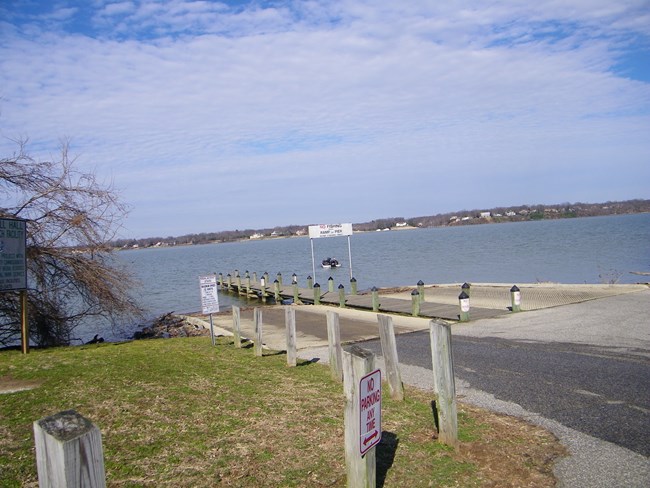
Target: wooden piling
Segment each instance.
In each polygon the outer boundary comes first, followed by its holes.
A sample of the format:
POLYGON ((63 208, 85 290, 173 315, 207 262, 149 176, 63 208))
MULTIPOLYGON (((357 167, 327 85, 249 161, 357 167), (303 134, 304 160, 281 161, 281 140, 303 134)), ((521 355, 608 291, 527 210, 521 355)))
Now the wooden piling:
POLYGON ((360 420, 360 393, 359 384, 362 378, 375 370, 375 358, 372 352, 353 345, 343 350, 344 388, 345 402, 344 419, 345 441, 345 452, 347 479, 347 488, 376 488, 376 460, 375 447, 371 448, 362 456, 359 449, 361 431, 360 420))
POLYGON ((371 290, 372 296, 372 309, 375 313, 376 312, 380 309, 379 308, 378 289, 377 288, 373 286, 371 290))
POLYGON ((285 324, 286 334, 287 356, 287 365, 294 368, 297 364, 297 352, 296 330, 295 309, 291 306, 285 306, 285 324))
POLYGON ((263 357, 263 344, 262 346, 263 337, 262 328, 263 330, 262 313, 262 309, 258 307, 254 307, 254 327, 255 331, 254 352, 255 356, 263 357))
POLYGON ((386 374, 388 379, 390 395, 393 399, 400 401, 404 399, 404 390, 400 372, 393 322, 391 316, 378 314, 377 317, 379 324, 379 332, 383 358, 384 358, 386 374))
POLYGON ((341 283, 338 287, 339 293, 339 307, 341 308, 345 308, 346 304, 345 291, 344 287, 341 283))
POLYGON ((34 422, 33 424, 35 443, 36 460, 39 484, 40 488, 104 488, 106 484, 101 434, 98 428, 90 421, 73 410, 67 410, 34 422))
POLYGON ((331 374, 332 378, 338 381, 341 381, 343 377, 342 360, 342 355, 340 339, 340 334, 339 317, 338 313, 329 310, 326 312, 328 339, 328 351, 331 374))
POLYGON ((236 348, 241 348, 241 320, 240 307, 234 305, 232 306, 233 328, 234 344, 236 348))
POLYGON ((434 394, 438 416, 439 434, 439 441, 454 448, 458 445, 457 422, 457 408, 451 339, 451 327, 447 324, 434 320, 430 320, 430 333, 434 387, 434 394))
POLYGON ((421 299, 420 301, 420 295, 418 291, 414 289, 411 293, 412 305, 412 314, 415 318, 419 315, 421 299))

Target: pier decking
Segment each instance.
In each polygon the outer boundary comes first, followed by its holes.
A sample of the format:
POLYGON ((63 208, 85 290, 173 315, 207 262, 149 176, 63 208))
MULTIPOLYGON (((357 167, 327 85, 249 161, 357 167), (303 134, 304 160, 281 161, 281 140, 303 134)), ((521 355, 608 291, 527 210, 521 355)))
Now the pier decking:
MULTIPOLYGON (((222 290, 251 298, 256 298, 263 301, 272 300, 279 302, 285 300, 292 300, 308 304, 320 303, 326 305, 340 306, 375 311, 380 313, 414 315, 413 301, 399 297, 382 295, 379 291, 374 297, 372 292, 346 293, 342 290, 331 291, 327 288, 323 289, 319 287, 300 287, 296 284, 285 285, 275 282, 268 286, 261 286, 262 281, 250 277, 232 276, 225 278, 219 274, 218 283, 222 290)), ((434 318, 455 321, 460 320, 460 305, 434 301, 436 299, 427 295, 425 301, 418 301, 417 312, 417 317, 434 318)), ((501 309, 497 308, 471 307, 471 319, 477 319, 494 317, 510 313, 505 306, 501 309)))

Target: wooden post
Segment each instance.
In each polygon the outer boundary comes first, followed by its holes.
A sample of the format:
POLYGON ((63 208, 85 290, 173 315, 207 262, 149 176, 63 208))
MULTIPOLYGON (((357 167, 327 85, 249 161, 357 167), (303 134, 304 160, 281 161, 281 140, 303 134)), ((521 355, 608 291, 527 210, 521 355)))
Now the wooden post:
POLYGON ((298 283, 298 279, 296 273, 293 273, 292 276, 292 284, 296 284, 298 283))
POLYGON ((287 354, 287 365, 294 368, 297 364, 296 341, 296 332, 295 309, 291 306, 285 306, 285 324, 286 332, 287 354))
POLYGON ((232 308, 233 323, 233 327, 234 343, 236 348, 241 348, 241 322, 240 307, 233 305, 232 308))
POLYGON ((357 281, 354 277, 350 279, 351 293, 353 295, 357 295, 357 281))
POLYGON ((417 290, 419 294, 419 302, 421 303, 425 301, 424 290, 424 282, 421 280, 419 280, 417 284, 417 290))
POLYGON ((378 290, 377 288, 373 286, 371 290, 372 296, 372 310, 376 313, 379 309, 378 290))
POLYGON ((467 295, 464 290, 459 296, 459 303, 460 311, 459 318, 461 322, 465 322, 469 320, 470 316, 470 300, 469 295, 467 295))
POLYGON ((419 314, 420 308, 420 304, 421 302, 418 290, 414 289, 411 293, 412 301, 412 315, 416 318, 419 314))
POLYGON ((280 294, 280 283, 277 278, 275 281, 274 279, 274 296, 276 303, 280 303, 281 299, 280 294))
POLYGON ((277 274, 277 278, 276 278, 280 285, 281 287, 282 285, 282 276, 281 272, 278 272, 277 274))
POLYGON ((255 356, 263 357, 262 342, 263 337, 262 330, 263 326, 262 319, 262 309, 258 307, 254 307, 254 327, 255 331, 254 352, 255 356))
POLYGON ((333 277, 330 276, 328 279, 328 290, 329 292, 333 292, 334 290, 334 282, 333 277))
POLYGON ((252 277, 252 281, 257 284, 258 280, 257 276, 257 272, 253 272, 252 277))
POLYGON ((232 277, 230 273, 228 273, 227 276, 227 290, 230 291, 232 290, 232 277))
POLYGON ((27 290, 21 290, 20 293, 21 317, 21 348, 22 354, 29 354, 29 338, 28 309, 27 290))
POLYGON ((218 282, 220 286, 223 290, 224 286, 224 284, 223 273, 219 272, 221 273, 218 273, 218 282))
POLYGON ((511 312, 521 312, 521 293, 519 288, 514 284, 510 290, 511 296, 511 312))
POLYGON ((339 304, 340 308, 345 308, 345 301, 346 303, 345 294, 345 290, 343 285, 341 283, 338 287, 339 293, 339 304))
POLYGON ((315 283, 313 287, 314 297, 314 305, 320 305, 320 294, 321 296, 320 289, 320 285, 317 283, 315 283))
POLYGON ((101 436, 97 426, 73 410, 68 410, 34 422, 33 426, 35 439, 36 460, 39 484, 40 488, 105 488, 106 484, 101 436))
POLYGON ((269 278, 269 274, 268 272, 264 272, 263 276, 266 284, 270 283, 269 278))
POLYGON ((340 339, 340 334, 339 317, 338 313, 328 310, 326 313, 328 337, 328 348, 330 369, 332 378, 341 382, 343 376, 342 361, 342 353, 340 339))
POLYGON ((457 409, 451 340, 451 326, 435 320, 430 320, 430 332, 434 388, 434 395, 436 403, 436 409, 438 413, 439 437, 440 442, 455 448, 458 444, 457 425, 457 409))
POLYGON ((307 278, 307 287, 308 289, 312 289, 313 287, 313 279, 311 275, 310 274, 307 278))
POLYGON ((345 441, 345 452, 347 479, 347 487, 352 488, 376 488, 376 461, 375 446, 367 451, 363 457, 360 453, 360 398, 359 383, 363 377, 375 370, 375 358, 373 353, 356 345, 352 345, 343 351, 344 385, 345 404, 344 417, 345 441))
POLYGON ((247 270, 246 275, 246 295, 249 296, 250 296, 251 292, 251 278, 247 270))
POLYGON ((238 295, 242 295, 243 291, 242 290, 242 286, 241 277, 238 273, 236 277, 236 281, 237 291, 238 295))
POLYGON ((299 283, 295 282, 293 284, 293 295, 294 303, 298 304, 299 302, 299 291, 298 284, 299 283))
POLYGON ((395 336, 392 318, 391 316, 378 314, 377 317, 379 324, 379 331, 386 372, 388 378, 390 394, 391 398, 400 401, 404 399, 404 391, 399 368, 399 364, 395 336))

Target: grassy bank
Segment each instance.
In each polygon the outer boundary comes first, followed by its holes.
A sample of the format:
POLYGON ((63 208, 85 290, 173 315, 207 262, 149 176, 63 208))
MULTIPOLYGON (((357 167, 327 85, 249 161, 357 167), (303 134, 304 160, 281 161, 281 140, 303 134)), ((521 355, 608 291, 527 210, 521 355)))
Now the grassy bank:
MULTIPOLYGON (((74 409, 97 424, 102 433, 108 486, 169 486, 188 487, 235 486, 239 487, 280 486, 345 486, 342 385, 331 380, 328 369, 316 363, 305 363, 296 368, 287 368, 285 355, 268 353, 264 358, 255 358, 251 350, 237 349, 227 340, 212 348, 208 337, 142 341, 34 351, 25 357, 12 350, 0 354, 0 487, 37 486, 32 422, 63 410, 74 409), (23 387, 31 389, 6 393, 23 387)), ((461 446, 456 452, 436 443, 429 394, 409 388, 406 401, 399 403, 383 398, 383 439, 378 449, 378 479, 387 486, 553 486, 552 460, 563 451, 555 439, 543 430, 515 420, 461 405, 459 416, 461 446)))

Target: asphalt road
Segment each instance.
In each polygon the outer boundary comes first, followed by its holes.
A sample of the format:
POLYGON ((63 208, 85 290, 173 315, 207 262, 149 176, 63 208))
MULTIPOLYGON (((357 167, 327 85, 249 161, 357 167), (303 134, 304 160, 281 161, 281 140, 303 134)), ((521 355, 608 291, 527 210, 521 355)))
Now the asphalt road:
MULTIPOLYGON (((650 359, 637 355, 630 355, 606 348, 579 344, 520 341, 488 337, 483 338, 454 336, 452 345, 456 378, 468 381, 471 387, 493 394, 497 399, 513 402, 532 412, 557 421, 566 426, 599 439, 611 442, 646 456, 650 456, 650 445, 648 441, 650 404, 650 359)), ((431 369, 431 352, 428 332, 416 332, 396 336, 400 363, 431 369)), ((381 354, 379 340, 365 341, 362 346, 381 354)))

